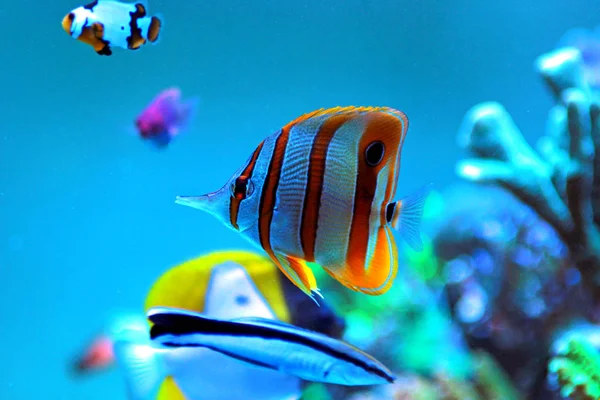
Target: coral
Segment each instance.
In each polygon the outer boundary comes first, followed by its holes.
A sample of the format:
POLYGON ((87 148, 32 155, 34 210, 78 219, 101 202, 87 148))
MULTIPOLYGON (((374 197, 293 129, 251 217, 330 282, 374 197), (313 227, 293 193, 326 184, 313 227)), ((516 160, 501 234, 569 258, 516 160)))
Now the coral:
POLYGON ((584 75, 582 55, 576 48, 562 48, 540 57, 536 63, 537 69, 557 103, 550 111, 546 133, 539 141, 536 152, 526 141, 506 110, 496 102, 480 103, 468 112, 459 131, 458 142, 472 156, 457 164, 457 175, 474 184, 454 186, 446 195, 444 209, 432 228, 432 246, 436 261, 420 262, 420 268, 437 269, 455 320, 461 324, 472 349, 486 349, 507 373, 510 379, 527 398, 550 398, 545 382, 549 351, 559 332, 571 328, 574 320, 594 324, 600 320, 600 187, 600 108, 596 92, 591 90, 584 75))
POLYGON ((509 190, 519 199, 530 206, 555 229, 569 249, 571 256, 592 290, 598 287, 598 273, 600 269, 600 232, 597 224, 600 220, 600 205, 598 198, 600 187, 600 157, 593 156, 600 151, 600 106, 593 96, 583 76, 583 64, 580 52, 574 48, 562 48, 540 57, 537 62, 537 68, 553 95, 557 103, 550 113, 547 134, 539 141, 539 155, 529 146, 505 109, 499 103, 484 103, 476 106, 467 114, 459 135, 460 145, 473 154, 474 158, 464 160, 456 167, 460 176, 471 181, 497 184, 509 190))
POLYGON ((585 28, 574 28, 567 31, 561 38, 559 42, 559 47, 573 47, 578 49, 582 55, 584 77, 590 87, 596 90, 600 88, 600 25, 593 30, 589 30, 585 28))
POLYGON ((549 368, 550 377, 558 381, 561 390, 561 394, 564 398, 582 400, 590 400, 600 398, 600 356, 596 348, 591 345, 585 337, 581 336, 576 336, 568 339, 565 344, 550 361, 549 368))
POLYGON ((567 249, 554 229, 530 208, 505 189, 494 186, 464 183, 452 186, 444 191, 445 205, 437 220, 427 221, 427 229, 432 232, 432 246, 438 260, 428 264, 441 265, 437 279, 441 280, 454 319, 461 325, 471 348, 485 349, 491 353, 523 392, 530 392, 537 383, 538 376, 544 368, 548 344, 551 340, 548 333, 574 318, 581 316, 581 311, 590 309, 592 302, 582 285, 580 275, 570 259, 567 249))

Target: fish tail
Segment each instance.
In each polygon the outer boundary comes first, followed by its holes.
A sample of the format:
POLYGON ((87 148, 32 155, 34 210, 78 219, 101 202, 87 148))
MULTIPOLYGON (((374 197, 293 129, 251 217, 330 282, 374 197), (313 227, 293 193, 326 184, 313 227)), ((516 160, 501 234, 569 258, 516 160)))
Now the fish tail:
POLYGON ((425 202, 432 188, 433 184, 427 184, 419 189, 415 192, 396 202, 389 203, 386 208, 386 220, 392 227, 399 232, 404 240, 410 247, 416 251, 421 251, 423 247, 420 232, 421 221, 425 202))
POLYGON ((160 14, 155 16, 148 16, 138 19, 138 27, 141 29, 142 37, 152 43, 157 43, 163 28, 164 22, 163 18, 160 14))
POLYGON ((179 104, 178 115, 179 113, 178 123, 179 131, 185 131, 188 127, 191 121, 194 117, 198 106, 200 101, 199 97, 192 97, 179 104))
POLYGON ((130 400, 139 400, 155 398, 166 377, 166 372, 161 355, 158 350, 154 348, 148 343, 142 343, 123 339, 115 341, 114 350, 117 361, 123 374, 130 400))

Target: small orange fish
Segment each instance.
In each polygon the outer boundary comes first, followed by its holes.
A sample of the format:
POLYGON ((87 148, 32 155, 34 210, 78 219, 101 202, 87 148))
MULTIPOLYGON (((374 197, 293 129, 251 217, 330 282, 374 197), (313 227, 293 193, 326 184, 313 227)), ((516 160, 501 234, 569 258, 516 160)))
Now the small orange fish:
POLYGON ((337 107, 317 110, 299 117, 261 142, 251 156, 220 190, 201 196, 178 196, 177 203, 207 211, 263 249, 291 281, 313 299, 315 293, 320 295, 315 278, 307 262, 317 263, 345 287, 371 295, 384 294, 391 287, 398 268, 397 247, 391 228, 398 230, 407 243, 418 251, 422 246, 419 229, 424 201, 430 189, 429 184, 412 195, 399 201, 394 200, 400 166, 401 151, 408 128, 408 118, 400 111, 386 107, 337 107))

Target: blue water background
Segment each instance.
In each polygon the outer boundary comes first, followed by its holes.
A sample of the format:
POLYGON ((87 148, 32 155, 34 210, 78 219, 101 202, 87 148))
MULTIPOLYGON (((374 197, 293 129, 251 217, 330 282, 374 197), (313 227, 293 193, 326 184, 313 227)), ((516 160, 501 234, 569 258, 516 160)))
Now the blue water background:
POLYGON ((251 247, 209 215, 173 203, 177 194, 199 194, 220 188, 265 136, 301 114, 317 108, 339 105, 387 105, 406 111, 411 125, 404 148, 398 195, 404 195, 432 180, 442 187, 455 180, 454 164, 461 155, 454 138, 466 109, 481 101, 498 100, 506 106, 528 139, 534 141, 542 132, 551 100, 532 66, 536 56, 552 49, 564 31, 574 26, 593 27, 600 22, 597 0, 506 1, 390 0, 217 1, 213 0, 151 1, 149 11, 164 16, 164 30, 160 43, 135 52, 116 49, 112 57, 99 57, 91 48, 70 38, 61 28, 61 18, 80 3, 65 0, 0 2, 2 50, 0 71, 0 399, 125 399, 123 387, 117 370, 75 383, 65 374, 68 361, 101 326, 111 309, 141 309, 149 285, 166 268, 212 249, 251 247), (193 125, 165 152, 156 151, 132 134, 132 121, 157 92, 171 85, 180 86, 185 96, 199 95, 202 101, 193 125))

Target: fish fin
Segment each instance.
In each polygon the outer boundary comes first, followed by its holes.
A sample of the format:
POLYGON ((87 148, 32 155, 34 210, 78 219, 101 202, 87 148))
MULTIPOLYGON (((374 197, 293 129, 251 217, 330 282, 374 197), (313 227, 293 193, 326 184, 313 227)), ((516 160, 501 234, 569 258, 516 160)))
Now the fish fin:
POLYGON ((167 148, 171 142, 173 137, 168 131, 164 131, 159 134, 153 136, 147 139, 149 143, 151 143, 154 148, 162 150, 167 148))
POLYGON ((259 293, 263 296, 277 318, 284 321, 290 321, 291 317, 283 290, 278 280, 281 275, 278 269, 269 258, 264 255, 251 252, 250 251, 217 251, 189 260, 170 269, 157 279, 148 294, 145 304, 145 311, 157 306, 175 307, 198 312, 205 312, 209 296, 211 296, 210 282, 217 267, 225 263, 234 263, 241 266, 249 274, 251 282, 257 287, 259 293))
MULTIPOLYGON (((276 318, 274 313, 264 296, 258 289, 250 276, 248 271, 241 265, 232 261, 228 261, 213 266, 208 288, 206 292, 205 313, 218 318, 226 319, 251 315, 272 319, 276 318)), ((273 265, 272 269, 277 269, 273 265)))
POLYGON ((316 334, 321 334, 321 333, 304 328, 288 323, 280 321, 257 317, 241 317, 232 319, 231 322, 235 322, 242 323, 249 325, 259 326, 271 328, 280 330, 285 329, 291 331, 301 332, 305 333, 316 334))
POLYGON ((98 22, 94 22, 91 26, 92 32, 95 38, 99 40, 102 40, 104 36, 104 26, 102 23, 98 22))
POLYGON ((140 343, 121 339, 116 341, 114 345, 115 357, 123 373, 130 399, 133 400, 142 400, 154 398, 160 386, 166 377, 165 370, 160 354, 155 348, 146 343, 140 343))
POLYGON ((271 258, 289 280, 312 299, 319 305, 318 301, 315 298, 315 293, 322 298, 323 297, 317 287, 316 280, 312 271, 304 260, 295 257, 276 254, 271 258))
POLYGON ((191 121, 192 121, 195 116, 197 108, 200 102, 200 97, 192 97, 181 103, 178 107, 178 118, 179 122, 177 125, 178 132, 174 134, 180 133, 187 130, 191 121))
POLYGON ((346 260, 345 264, 336 266, 334 265, 323 267, 327 273, 349 289, 371 295, 380 295, 386 293, 392 285, 398 269, 397 248, 394 237, 389 226, 381 226, 374 235, 369 239, 374 241, 373 249, 363 257, 346 260))
POLYGON ((386 219, 391 226, 400 233, 402 238, 410 247, 416 251, 421 251, 423 246, 420 234, 420 228, 425 202, 432 188, 432 183, 422 187, 410 195, 396 202, 388 204, 386 212, 386 219))
POLYGON ((147 16, 147 2, 137 0, 134 4, 135 9, 136 7, 136 11, 138 18, 143 18, 147 16))
POLYGON ((158 14, 154 16, 146 16, 138 20, 138 26, 140 29, 142 38, 149 41, 150 43, 157 44, 160 40, 160 35, 163 29, 164 23, 164 19, 161 14, 158 14))
POLYGON ((185 396, 175 381, 172 376, 168 376, 163 382, 159 390, 157 395, 156 400, 186 400, 185 396))
POLYGON ((104 43, 102 48, 98 47, 95 47, 96 53, 99 55, 107 56, 111 56, 112 55, 112 51, 109 45, 104 43))

